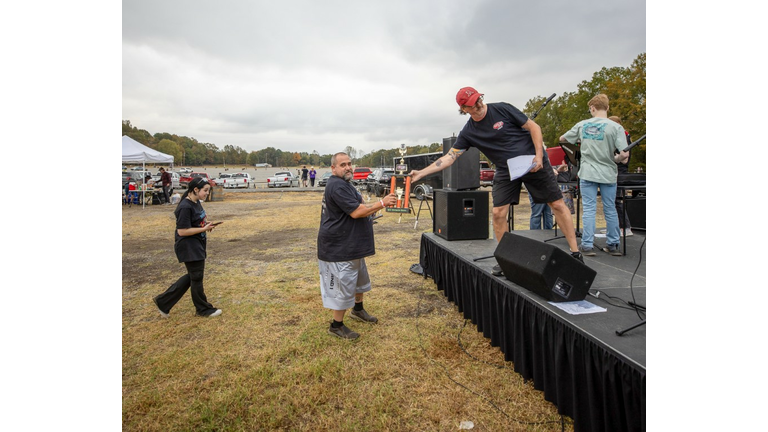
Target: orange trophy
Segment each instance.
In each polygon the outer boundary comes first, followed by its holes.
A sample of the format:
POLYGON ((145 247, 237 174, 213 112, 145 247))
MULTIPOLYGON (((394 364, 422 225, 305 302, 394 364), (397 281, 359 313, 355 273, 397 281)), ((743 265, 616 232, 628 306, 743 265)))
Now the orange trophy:
POLYGON ((404 157, 406 153, 406 147, 404 142, 398 152, 401 154, 400 164, 396 165, 395 170, 400 172, 397 174, 392 175, 390 191, 394 191, 397 196, 397 204, 393 207, 386 207, 386 212, 410 213, 410 209, 409 205, 410 195, 411 176, 403 173, 409 169, 405 163, 404 157), (404 178, 404 189, 396 187, 397 182, 397 178, 404 178))

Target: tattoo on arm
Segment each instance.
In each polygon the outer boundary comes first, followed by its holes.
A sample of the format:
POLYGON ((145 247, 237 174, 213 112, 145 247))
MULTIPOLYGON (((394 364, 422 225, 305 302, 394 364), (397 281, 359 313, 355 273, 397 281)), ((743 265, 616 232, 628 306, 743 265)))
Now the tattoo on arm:
POLYGON ((454 160, 462 154, 463 154, 465 150, 455 149, 456 148, 451 148, 448 154, 454 160))
POLYGON ((437 167, 441 167, 442 163, 443 162, 439 159, 435 162, 435 166, 437 167))

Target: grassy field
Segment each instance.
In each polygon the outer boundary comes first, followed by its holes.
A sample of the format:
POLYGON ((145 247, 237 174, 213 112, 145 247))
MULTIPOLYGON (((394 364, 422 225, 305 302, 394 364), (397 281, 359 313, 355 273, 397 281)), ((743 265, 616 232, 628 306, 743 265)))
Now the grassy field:
MULTIPOLYGON (((356 342, 337 339, 326 332, 332 314, 321 305, 316 256, 321 194, 317 192, 289 193, 226 193, 224 201, 204 203, 209 219, 227 221, 209 236, 205 288, 209 301, 224 312, 216 318, 196 318, 189 293, 175 306, 169 319, 162 319, 151 300, 185 272, 173 253, 174 206, 123 207, 123 327, 122 336, 123 390, 122 430, 267 431, 456 431, 462 421, 471 421, 477 431, 561 431, 561 417, 543 395, 513 371, 513 365, 475 329, 436 288, 434 282, 408 271, 418 261, 420 236, 433 228, 427 215, 414 230, 412 215, 404 216, 400 224, 396 213, 385 214, 374 227, 377 253, 367 261, 374 289, 365 298, 366 309, 381 320, 373 326, 345 318, 345 324, 362 335, 356 342)), ((515 229, 528 229, 529 207, 525 196, 515 212, 515 229)), ((573 430, 572 421, 564 417, 565 430, 573 430)))

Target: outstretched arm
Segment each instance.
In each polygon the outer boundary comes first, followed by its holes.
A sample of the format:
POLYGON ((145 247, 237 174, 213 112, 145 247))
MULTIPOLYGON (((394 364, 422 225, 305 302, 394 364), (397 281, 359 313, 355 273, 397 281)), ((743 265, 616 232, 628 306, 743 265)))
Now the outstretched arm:
POLYGON ((426 176, 443 170, 452 165, 461 154, 463 154, 465 150, 455 149, 457 148, 451 148, 446 155, 443 156, 427 167, 421 170, 413 170, 408 174, 412 176, 411 182, 417 181, 426 176))

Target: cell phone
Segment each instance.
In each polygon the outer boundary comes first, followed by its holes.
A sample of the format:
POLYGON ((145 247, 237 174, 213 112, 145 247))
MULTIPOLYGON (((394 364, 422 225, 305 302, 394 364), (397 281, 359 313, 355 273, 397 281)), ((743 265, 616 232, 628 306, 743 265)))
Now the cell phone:
POLYGON ((222 224, 224 222, 222 221, 218 222, 215 222, 210 225, 215 226, 222 224))

